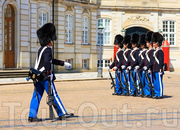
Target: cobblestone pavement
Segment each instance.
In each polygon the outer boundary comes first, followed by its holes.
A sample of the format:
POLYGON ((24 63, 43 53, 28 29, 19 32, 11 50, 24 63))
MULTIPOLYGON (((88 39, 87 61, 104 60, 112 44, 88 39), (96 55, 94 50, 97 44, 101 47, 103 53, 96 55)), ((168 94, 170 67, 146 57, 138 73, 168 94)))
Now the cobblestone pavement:
POLYGON ((168 130, 176 129, 180 129, 180 101, 179 103, 180 96, 179 77, 180 79, 180 74, 176 73, 167 73, 164 77, 164 99, 152 99, 136 97, 130 97, 112 96, 113 90, 110 89, 110 80, 101 80, 83 81, 61 82, 55 82, 56 87, 59 95, 64 105, 68 112, 73 112, 76 116, 63 121, 55 120, 53 121, 47 120, 48 116, 48 107, 46 101, 47 94, 45 92, 41 101, 40 108, 39 107, 38 117, 43 119, 43 121, 38 123, 28 123, 27 121, 30 101, 32 96, 33 88, 33 84, 26 84, 6 85, 0 86, 0 129, 61 129, 59 128, 68 129, 78 129, 76 130, 85 129, 127 129, 136 130, 143 129, 150 130, 154 129, 159 130, 170 129, 168 130))

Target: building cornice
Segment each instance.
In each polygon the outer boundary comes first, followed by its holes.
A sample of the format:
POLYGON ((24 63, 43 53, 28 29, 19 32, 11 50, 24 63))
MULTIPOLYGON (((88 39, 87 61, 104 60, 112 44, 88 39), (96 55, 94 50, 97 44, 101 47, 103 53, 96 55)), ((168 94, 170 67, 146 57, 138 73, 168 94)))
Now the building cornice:
POLYGON ((58 2, 62 1, 60 2, 63 4, 69 6, 81 6, 85 8, 96 8, 97 10, 98 6, 97 4, 87 3, 80 2, 71 0, 59 0, 58 2))
POLYGON ((111 10, 116 11, 118 10, 123 11, 177 11, 175 12, 180 11, 180 8, 174 8, 160 7, 148 7, 134 6, 105 6, 101 5, 100 4, 99 9, 111 10))

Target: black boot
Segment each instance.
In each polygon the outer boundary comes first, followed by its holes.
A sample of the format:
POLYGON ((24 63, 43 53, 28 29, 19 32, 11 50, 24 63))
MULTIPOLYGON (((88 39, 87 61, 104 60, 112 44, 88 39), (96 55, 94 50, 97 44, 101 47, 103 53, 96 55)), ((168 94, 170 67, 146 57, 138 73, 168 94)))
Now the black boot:
POLYGON ((117 95, 117 93, 112 93, 112 95, 117 95))
POLYGON ((41 119, 36 118, 38 117, 35 118, 29 117, 28 120, 28 122, 41 122, 43 120, 41 119))
POLYGON ((72 117, 73 116, 75 115, 73 113, 67 114, 67 113, 61 116, 59 116, 60 121, 61 120, 72 117))

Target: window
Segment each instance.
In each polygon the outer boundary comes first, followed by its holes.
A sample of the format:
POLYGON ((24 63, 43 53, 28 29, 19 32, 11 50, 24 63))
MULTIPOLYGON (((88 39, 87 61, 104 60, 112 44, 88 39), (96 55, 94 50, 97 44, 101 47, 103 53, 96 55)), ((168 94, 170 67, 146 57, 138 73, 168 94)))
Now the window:
POLYGON ((170 45, 175 45, 175 22, 173 21, 163 21, 163 35, 165 39, 167 39, 170 45))
MULTIPOLYGON (((101 67, 105 68, 109 66, 110 66, 111 62, 111 60, 101 60, 101 67)), ((100 60, 98 60, 97 68, 98 66, 99 68, 99 64, 100 60)))
MULTIPOLYGON (((65 62, 67 62, 71 64, 72 65, 73 65, 73 59, 66 59, 65 62)), ((72 66, 70 67, 64 67, 67 69, 72 69, 72 66)))
MULTIPOLYGON (((102 42, 103 45, 110 45, 111 43, 110 44, 111 40, 111 20, 107 19, 99 19, 98 22, 97 26, 98 24, 98 26, 103 25, 104 29, 103 37, 101 42, 102 42)), ((98 32, 97 36, 98 34, 98 40, 97 38, 98 43, 96 44, 100 45, 100 36, 98 32)))
POLYGON ((39 14, 39 27, 41 27, 45 24, 47 23, 47 13, 43 11, 42 10, 39 14))
POLYGON ((89 25, 89 21, 88 17, 83 17, 82 22, 82 44, 88 44, 88 35, 89 25))
POLYGON ((72 43, 73 33, 73 17, 71 15, 67 15, 65 16, 66 26, 65 32, 66 36, 66 43, 72 43))
POLYGON ((83 59, 82 62, 82 68, 84 69, 88 69, 88 59, 83 59))

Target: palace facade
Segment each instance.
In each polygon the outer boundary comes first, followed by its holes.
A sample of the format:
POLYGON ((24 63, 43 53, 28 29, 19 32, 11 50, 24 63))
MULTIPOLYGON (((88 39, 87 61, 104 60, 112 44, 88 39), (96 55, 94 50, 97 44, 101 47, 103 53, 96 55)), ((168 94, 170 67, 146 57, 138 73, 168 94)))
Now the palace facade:
MULTIPOLYGON (((67 61, 72 64, 72 68, 58 67, 56 65, 56 72, 74 72, 97 71, 99 61, 100 37, 97 28, 101 23, 104 26, 103 45, 102 65, 104 69, 112 62, 113 56, 113 45, 115 34, 132 34, 135 32, 141 34, 150 30, 153 31, 158 31, 163 34, 170 44, 170 70, 174 71, 179 71, 180 69, 178 57, 180 56, 180 4, 180 0, 173 0, 169 1, 165 0, 137 0, 139 1, 131 0, 55 0, 55 24, 57 31, 57 40, 55 43, 55 53, 54 51, 55 58, 67 61)), ((40 46, 37 39, 36 30, 40 28, 44 24, 48 22, 52 22, 52 0, 0 0, 0 69, 14 68, 19 69, 28 69, 34 66, 37 51, 40 46)))

